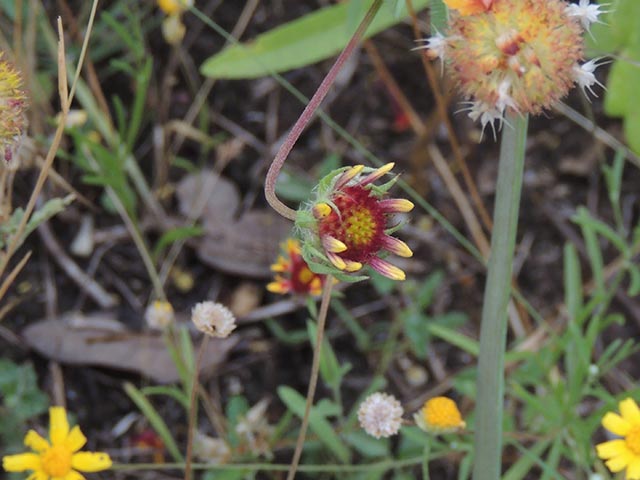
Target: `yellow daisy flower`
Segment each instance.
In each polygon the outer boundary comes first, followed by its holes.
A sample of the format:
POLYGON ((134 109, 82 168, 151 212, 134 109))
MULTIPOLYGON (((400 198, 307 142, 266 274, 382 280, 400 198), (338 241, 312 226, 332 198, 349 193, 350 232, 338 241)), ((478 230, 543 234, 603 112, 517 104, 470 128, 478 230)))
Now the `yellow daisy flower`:
POLYGON ((414 420, 419 428, 429 433, 437 434, 454 432, 465 427, 466 425, 456 404, 452 399, 445 397, 435 397, 428 400, 419 411, 414 414, 414 420))
POLYGON ((605 465, 614 473, 622 471, 626 468, 626 480, 640 480, 640 409, 635 401, 630 397, 618 403, 621 415, 611 412, 606 413, 602 420, 603 427, 614 434, 624 438, 609 441, 596 445, 596 450, 599 457, 606 460, 605 465))
POLYGON ((4 470, 8 472, 14 472, 33 471, 26 480, 84 480, 85 477, 78 472, 95 472, 111 468, 112 462, 108 454, 101 452, 79 452, 87 440, 77 425, 70 430, 65 409, 61 407, 51 407, 49 411, 50 415, 49 442, 32 429, 25 435, 24 444, 35 452, 4 456, 2 462, 4 470))

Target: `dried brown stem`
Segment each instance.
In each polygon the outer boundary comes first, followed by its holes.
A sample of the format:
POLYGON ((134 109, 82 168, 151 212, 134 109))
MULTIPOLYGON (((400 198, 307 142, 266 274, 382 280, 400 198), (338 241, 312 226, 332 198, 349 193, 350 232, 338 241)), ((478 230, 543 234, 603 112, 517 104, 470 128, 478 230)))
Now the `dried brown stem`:
POLYGON ((314 398, 319 374, 321 351, 328 309, 330 303, 332 287, 334 283, 334 279, 331 275, 327 275, 324 285, 320 309, 318 314, 316 340, 314 349, 312 367, 306 400, 305 410, 294 453, 287 476, 287 480, 293 480, 295 476, 301 455, 308 427, 310 413, 314 398))

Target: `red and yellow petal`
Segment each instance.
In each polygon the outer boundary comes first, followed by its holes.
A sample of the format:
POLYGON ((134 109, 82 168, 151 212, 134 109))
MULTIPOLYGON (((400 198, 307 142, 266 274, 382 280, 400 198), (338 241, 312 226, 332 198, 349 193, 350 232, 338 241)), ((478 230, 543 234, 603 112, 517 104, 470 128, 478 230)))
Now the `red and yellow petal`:
POLYGON ((364 169, 364 165, 355 165, 341 174, 336 183, 334 187, 335 190, 339 190, 344 187, 364 169))
POLYGON ((444 2, 448 8, 454 9, 459 11, 461 15, 472 15, 485 12, 492 6, 493 0, 444 0, 444 2))
POLYGON ((399 239, 386 235, 384 235, 382 239, 382 245, 384 249, 392 253, 402 257, 408 258, 413 256, 413 253, 406 243, 399 239))
POLYGON ((395 165, 395 162, 390 162, 378 168, 369 174, 360 181, 359 185, 363 187, 369 184, 374 182, 388 173, 392 170, 395 165))
POLYGON ((268 283, 266 287, 268 291, 273 293, 280 294, 285 294, 291 292, 291 283, 280 276, 276 276, 275 281, 268 283))
POLYGON ((406 199, 386 199, 379 201, 379 205, 384 213, 406 213, 410 211, 414 208, 414 204, 410 201, 406 199))
POLYGON ((344 259, 338 255, 334 253, 330 252, 326 252, 327 256, 329 260, 334 266, 340 270, 345 270, 347 265, 344 259))
POLYGON ((343 252, 347 250, 347 245, 341 241, 329 235, 324 235, 322 238, 322 244, 324 249, 329 252, 335 253, 339 253, 343 252))
POLYGON ((382 275, 393 280, 397 280, 401 281, 406 279, 406 273, 399 268, 382 259, 375 257, 370 262, 370 266, 376 271, 382 275))

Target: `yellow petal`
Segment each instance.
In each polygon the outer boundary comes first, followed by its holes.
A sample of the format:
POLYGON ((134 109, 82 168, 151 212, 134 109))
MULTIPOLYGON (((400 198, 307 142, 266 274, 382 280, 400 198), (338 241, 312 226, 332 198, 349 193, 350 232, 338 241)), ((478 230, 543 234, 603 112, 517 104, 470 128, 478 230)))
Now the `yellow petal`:
POLYGON ((616 439, 602 443, 596 445, 596 449, 598 457, 602 459, 609 459, 621 455, 625 453, 627 449, 625 440, 620 439, 616 439))
POLYGON ((49 476, 46 472, 42 471, 37 471, 28 476, 26 480, 49 480, 49 476))
POLYGON ((49 409, 50 417, 50 429, 49 434, 52 445, 57 445, 64 442, 69 432, 69 426, 65 409, 62 407, 52 407, 49 409))
POLYGON ((626 480, 640 480, 640 457, 636 457, 635 459, 631 461, 631 462, 627 468, 626 475, 626 480))
POLYGON ((346 260, 345 261, 345 270, 348 272, 354 272, 359 271, 363 267, 362 263, 354 261, 346 260))
POLYGON ((73 470, 70 471, 70 472, 63 477, 62 476, 62 480, 86 480, 85 477, 78 472, 73 470))
POLYGON ((72 457, 72 468, 85 472, 95 472, 111 468, 112 462, 108 454, 101 452, 77 452, 72 457))
POLYGON ((50 447, 49 442, 40 435, 34 430, 29 430, 26 435, 24 441, 24 445, 36 452, 42 452, 50 447))
POLYGON ((617 414, 610 412, 605 414, 602 420, 603 427, 616 435, 625 436, 631 428, 631 424, 627 421, 617 414))
POLYGON ((331 252, 327 252, 327 256, 330 261, 334 266, 340 270, 345 270, 346 266, 346 264, 344 260, 339 256, 331 252))
POLYGON ((630 462, 633 458, 632 454, 628 451, 623 455, 617 456, 613 458, 606 461, 605 463, 609 470, 614 473, 622 471, 630 462))
POLYGON ((628 398, 620 402, 619 406, 621 415, 622 415, 623 419, 627 421, 633 425, 640 426, 640 409, 635 401, 631 398, 628 398))
POLYGON ((343 252, 347 250, 347 246, 341 241, 329 235, 322 236, 322 244, 325 250, 335 253, 339 253, 343 252))
POLYGON ((3 469, 8 472, 22 472, 26 470, 39 470, 41 467, 40 455, 33 453, 24 453, 20 454, 4 456, 2 460, 3 469))
POLYGON ((370 262, 370 266, 379 273, 384 276, 393 280, 403 281, 406 277, 405 273, 399 268, 375 256, 370 262))
POLYGON ((312 210, 313 212, 314 217, 319 220, 325 218, 329 215, 331 214, 332 210, 330 206, 326 203, 322 202, 315 205, 312 210))
POLYGON ((70 432, 66 440, 66 445, 72 452, 76 452, 80 450, 86 443, 87 439, 81 431, 79 426, 74 426, 70 432))
POLYGON ((266 289, 270 292, 278 294, 284 294, 288 293, 290 289, 289 288, 286 284, 280 281, 275 281, 268 284, 267 283, 266 289))

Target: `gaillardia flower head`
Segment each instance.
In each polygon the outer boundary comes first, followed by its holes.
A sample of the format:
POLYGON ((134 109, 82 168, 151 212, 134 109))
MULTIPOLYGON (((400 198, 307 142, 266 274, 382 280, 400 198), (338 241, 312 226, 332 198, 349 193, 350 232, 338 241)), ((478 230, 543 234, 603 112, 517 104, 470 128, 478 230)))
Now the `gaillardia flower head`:
POLYGON ((560 100, 577 83, 582 87, 594 84, 596 79, 586 79, 579 62, 583 59, 583 34, 602 12, 585 0, 578 5, 571 4, 564 0, 444 0, 452 10, 444 42, 427 42, 424 48, 431 49, 431 45, 437 45, 439 49, 430 51, 430 58, 438 57, 444 61, 448 72, 470 104, 467 109, 471 118, 482 122, 483 127, 497 120, 500 127, 506 112, 538 114, 560 100))
POLYGON ((112 463, 108 454, 100 452, 79 452, 87 440, 77 425, 70 430, 65 409, 61 407, 53 407, 49 409, 50 417, 49 441, 33 430, 28 431, 23 443, 34 452, 7 456, 3 457, 3 469, 8 472, 23 472, 29 470, 34 472, 27 478, 33 480, 82 480, 86 477, 77 472, 96 472, 110 468, 112 463))
POLYGON ((606 465, 612 472, 616 473, 626 469, 626 480, 640 480, 640 409, 634 399, 628 398, 619 403, 620 415, 612 412, 606 413, 602 420, 603 427, 622 438, 605 442, 597 445, 596 450, 599 457, 605 460, 606 465))
POLYGON ((395 183, 395 179, 378 186, 373 183, 390 172, 394 165, 390 163, 376 169, 359 165, 335 170, 321 180, 317 188, 315 201, 298 211, 296 226, 302 231, 303 239, 302 255, 311 269, 317 273, 334 275, 338 279, 349 281, 366 278, 362 276, 355 277, 348 274, 360 271, 366 264, 386 277, 396 280, 404 280, 406 273, 379 256, 388 252, 404 257, 412 257, 412 250, 402 241, 390 235, 397 227, 388 227, 389 218, 393 213, 408 212, 414 207, 409 200, 387 198, 387 191, 395 183))
POLYGON ((269 283, 266 287, 268 291, 279 294, 284 294, 291 293, 303 295, 308 294, 318 297, 322 292, 322 287, 326 276, 317 274, 311 271, 302 256, 300 244, 296 239, 290 238, 283 243, 282 248, 284 255, 280 255, 275 263, 271 266, 271 270, 276 273, 274 281, 269 283))
POLYGON ((7 62, 3 58, 3 53, 0 51, 0 156, 7 162, 11 161, 20 143, 21 138, 26 127, 26 118, 24 113, 26 106, 26 97, 22 89, 22 79, 16 70, 7 62))
POLYGON ((427 432, 437 434, 454 432, 465 427, 466 425, 456 404, 452 399, 445 397, 435 397, 428 400, 419 411, 414 414, 414 420, 419 428, 427 432))

